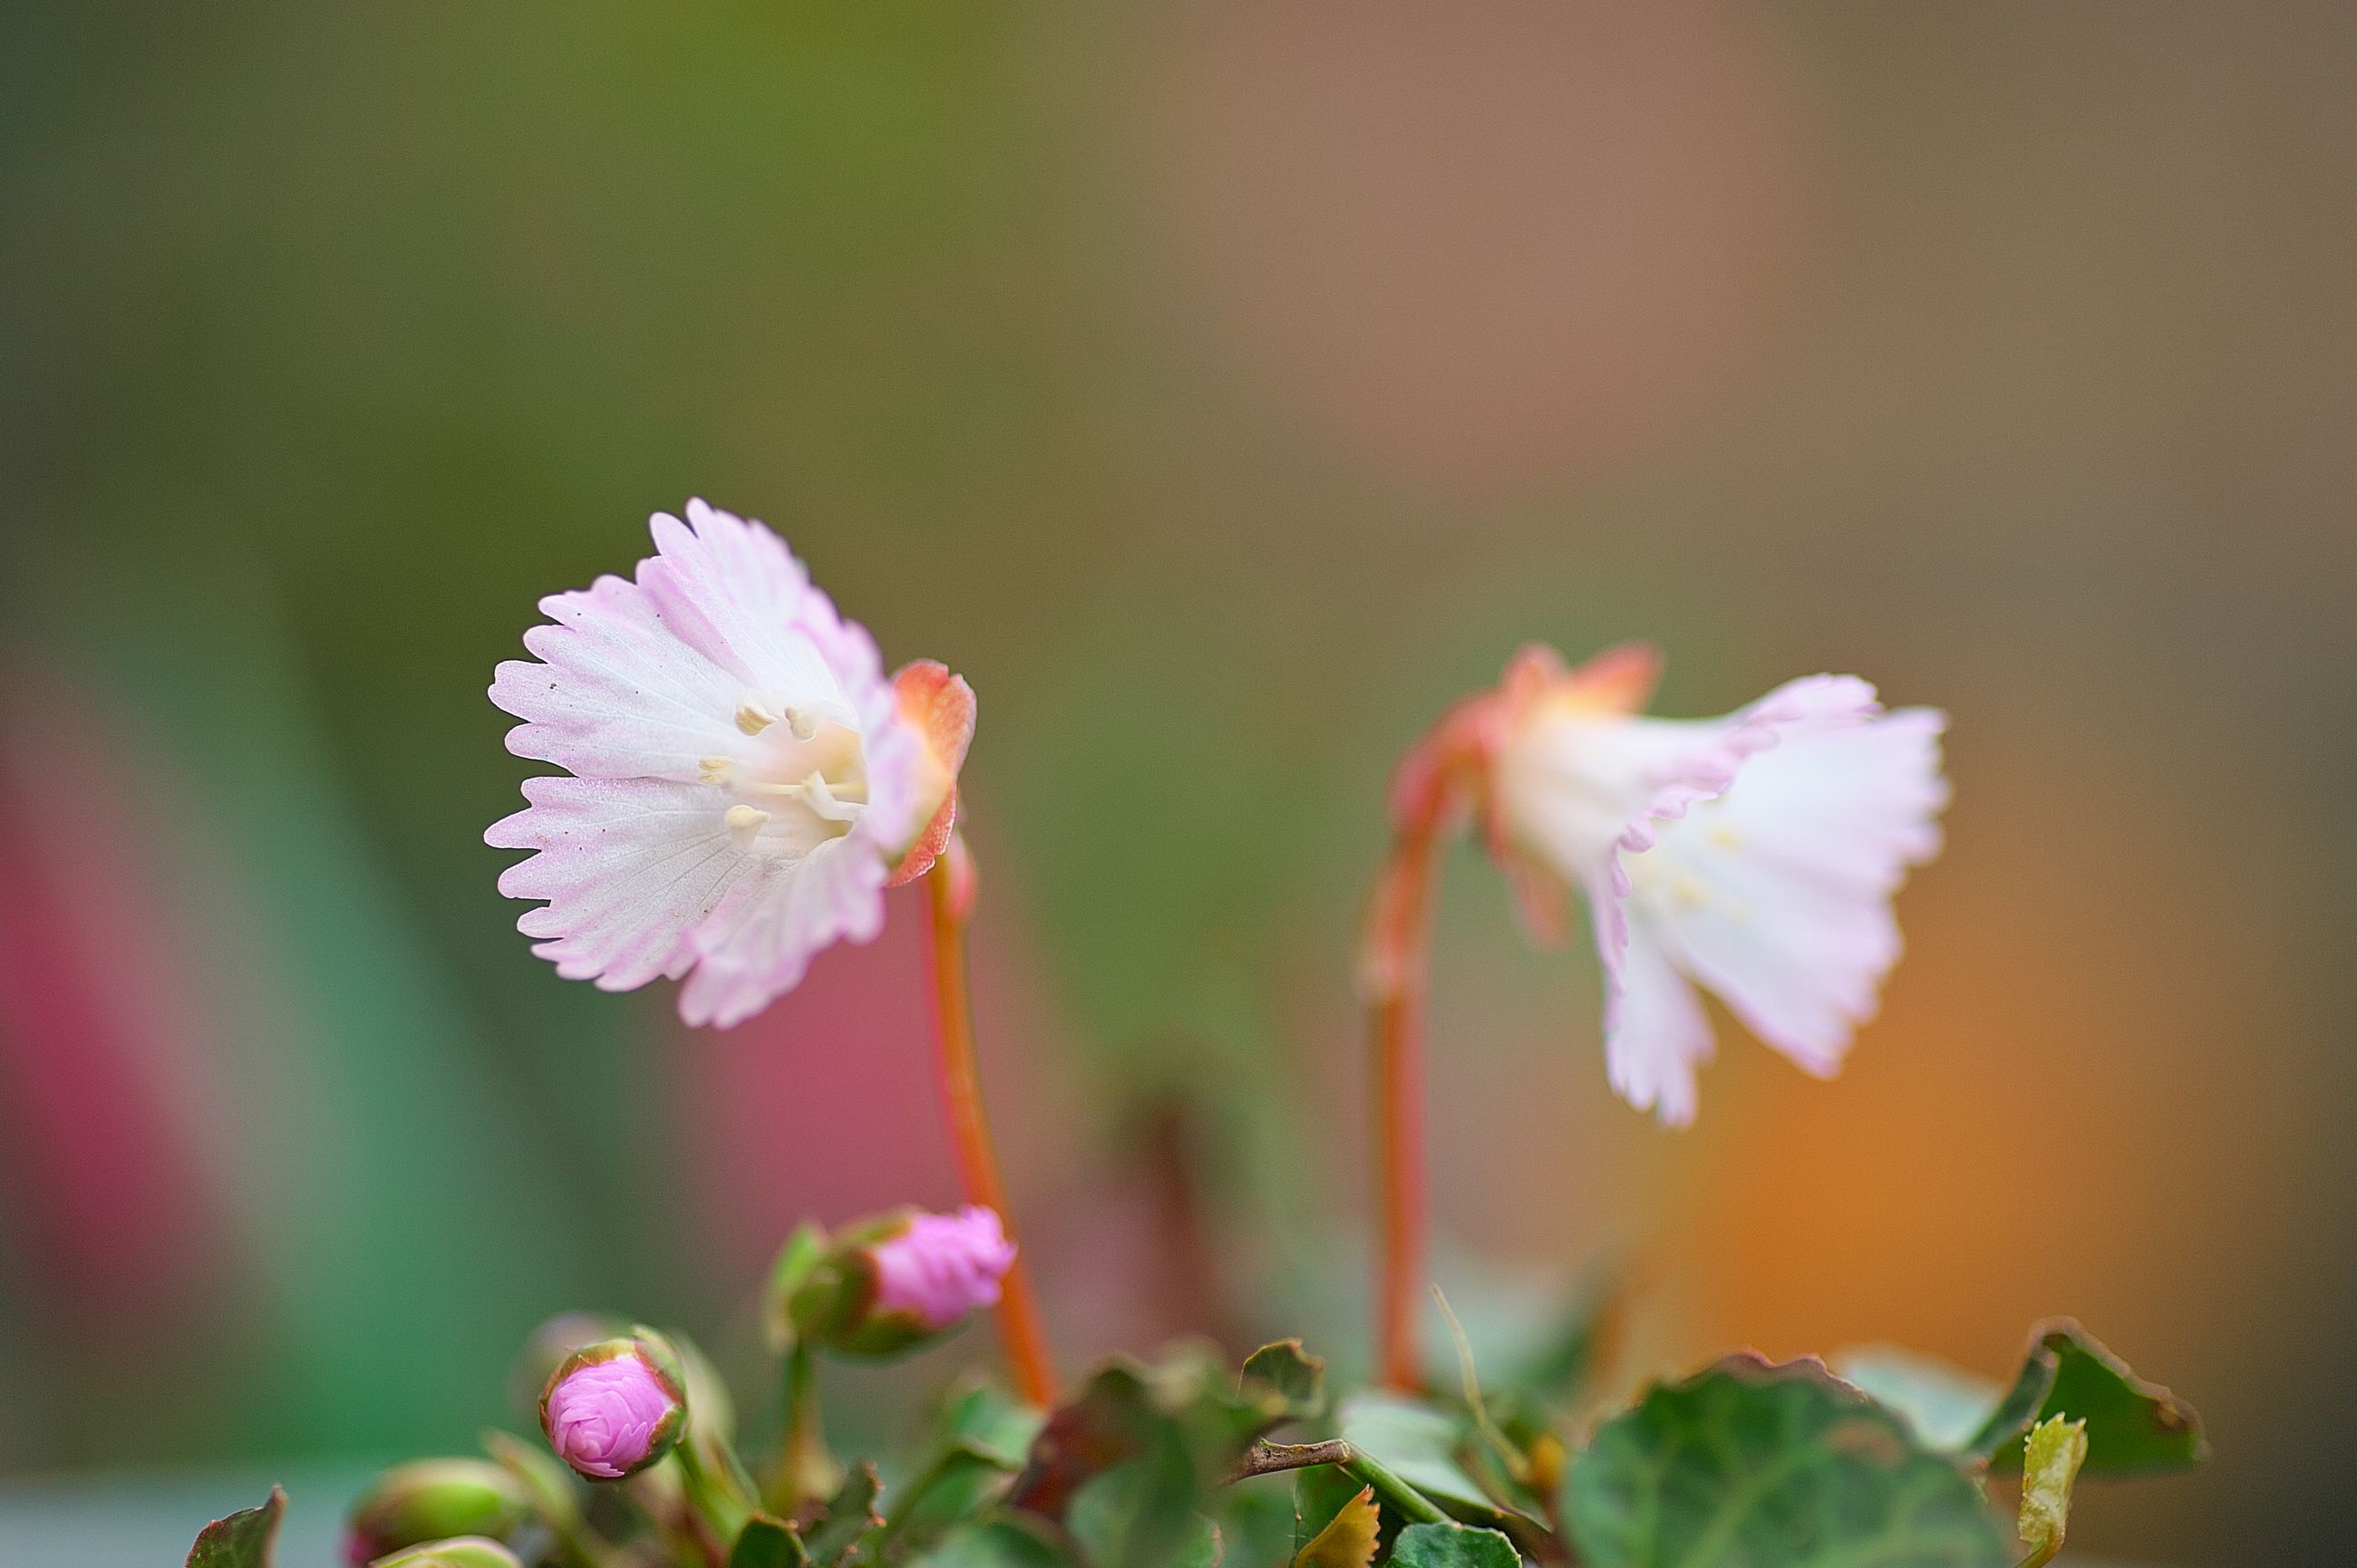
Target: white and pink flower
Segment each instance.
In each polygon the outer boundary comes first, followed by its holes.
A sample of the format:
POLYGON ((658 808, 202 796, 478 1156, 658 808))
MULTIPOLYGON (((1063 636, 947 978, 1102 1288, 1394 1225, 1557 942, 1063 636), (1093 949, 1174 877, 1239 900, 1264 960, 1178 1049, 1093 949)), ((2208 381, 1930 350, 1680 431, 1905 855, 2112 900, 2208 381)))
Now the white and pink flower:
POLYGON ((509 750, 569 770, 524 781, 528 807, 488 830, 491 846, 536 852, 501 875, 503 894, 544 902, 518 921, 563 975, 619 992, 662 977, 683 979, 679 1011, 688 1023, 733 1026, 797 984, 815 955, 837 940, 869 941, 882 927, 885 888, 923 874, 945 848, 956 816, 956 780, 975 716, 972 690, 941 665, 920 661, 888 678, 866 628, 842 618, 778 536, 763 525, 692 500, 684 521, 660 513, 651 522, 657 552, 628 581, 615 576, 540 601, 551 622, 524 635, 536 660, 502 662, 490 696, 523 722, 508 734, 509 750))
POLYGON ((1695 1068, 1713 1054, 1713 1033, 1693 986, 1709 989, 1756 1035, 1810 1073, 1835 1073, 1902 946, 1890 902, 1910 868, 1932 859, 1941 844, 1935 818, 1949 798, 1938 746, 1946 718, 1932 709, 1884 710, 1872 685, 1852 676, 1816 675, 1791 682, 1732 715, 1681 722, 1641 715, 1659 669, 1652 650, 1631 646, 1567 671, 1552 650, 1535 647, 1516 657, 1500 687, 1458 704, 1401 773, 1395 811, 1430 810, 1452 793, 1469 802, 1534 939, 1553 942, 1566 929, 1568 890, 1584 894, 1607 982, 1604 1034, 1609 1077, 1623 1097, 1675 1125, 1691 1122, 1696 1107, 1695 1068))

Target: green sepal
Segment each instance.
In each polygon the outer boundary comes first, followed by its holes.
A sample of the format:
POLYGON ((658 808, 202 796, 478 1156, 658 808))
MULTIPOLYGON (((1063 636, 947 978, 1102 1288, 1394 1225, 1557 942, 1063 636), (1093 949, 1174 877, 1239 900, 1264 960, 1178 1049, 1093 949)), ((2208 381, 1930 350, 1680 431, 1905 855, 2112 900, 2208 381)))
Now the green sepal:
POLYGON ((274 1486, 264 1503, 212 1521, 199 1532, 186 1560, 186 1568, 273 1568, 276 1538, 286 1503, 284 1490, 274 1486))
POLYGON ((827 1254, 828 1245, 826 1232, 813 1222, 805 1222, 791 1234, 776 1258, 764 1294, 762 1323, 765 1340, 773 1355, 784 1356, 801 1337, 792 1305, 827 1254))
POLYGON ((1809 1359, 1780 1365, 1748 1352, 1727 1358, 1682 1382, 1654 1385, 1636 1405, 1603 1423, 1588 1448, 1571 1463, 1557 1505, 1585 1568, 1789 1568, 1835 1561, 1863 1568, 1923 1563, 1947 1568, 2009 1568, 2010 1553, 1976 1484, 1953 1457, 1922 1448, 1904 1422, 1809 1359))
POLYGON ((2026 1438, 2022 1490, 2017 1532, 2030 1553, 2018 1568, 2041 1568, 2052 1560, 2064 1542, 2074 1480, 2089 1451, 2084 1421, 2067 1421, 2059 1414, 2041 1422, 2026 1438))
POLYGON ((1965 1445, 1965 1452, 1986 1460, 1993 1473, 2011 1473, 2021 1466, 2021 1439, 2041 1420, 2060 1413, 2085 1421, 2088 1449, 2084 1473, 2104 1477, 2190 1469, 2208 1455, 2199 1415, 2166 1388, 2138 1379, 2125 1363, 2072 1319, 2050 1320, 2036 1328, 2019 1374, 1993 1412, 1965 1445))
POLYGON ((757 1512, 749 1518, 733 1543, 726 1568, 807 1568, 811 1561, 802 1542, 790 1524, 772 1516, 757 1512))
POLYGON ((1414 1524, 1402 1530, 1394 1545, 1389 1562, 1397 1568, 1520 1568, 1521 1557, 1512 1540, 1497 1530, 1448 1522, 1414 1524))

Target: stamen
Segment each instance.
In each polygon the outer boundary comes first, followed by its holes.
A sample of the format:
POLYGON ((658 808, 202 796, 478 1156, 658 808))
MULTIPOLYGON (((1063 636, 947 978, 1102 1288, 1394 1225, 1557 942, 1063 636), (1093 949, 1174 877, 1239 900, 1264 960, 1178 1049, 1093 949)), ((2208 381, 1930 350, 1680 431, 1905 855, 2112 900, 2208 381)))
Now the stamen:
POLYGON ((701 781, 710 784, 722 784, 727 782, 736 767, 735 759, 725 756, 714 755, 702 757, 699 762, 699 775, 701 781))
POLYGON ((809 709, 789 704, 784 716, 793 736, 798 740, 808 741, 815 737, 819 719, 809 709))
POLYGON ((770 711, 757 693, 748 691, 740 701, 735 714, 735 723, 740 732, 749 736, 758 736, 779 720, 779 715, 770 711))
POLYGON ((751 840, 770 819, 771 814, 753 806, 740 803, 731 807, 726 814, 725 821, 727 828, 741 848, 749 848, 751 840))

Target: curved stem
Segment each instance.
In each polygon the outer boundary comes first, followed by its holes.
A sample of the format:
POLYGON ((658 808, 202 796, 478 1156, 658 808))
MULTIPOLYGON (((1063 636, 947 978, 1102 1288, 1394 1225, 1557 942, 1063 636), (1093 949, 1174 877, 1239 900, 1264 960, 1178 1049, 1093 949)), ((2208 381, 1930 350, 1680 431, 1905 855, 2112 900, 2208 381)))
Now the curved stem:
POLYGON ((769 1512, 781 1519, 791 1519, 805 1501, 828 1497, 840 1483, 841 1470, 826 1448, 815 1385, 813 1358, 808 1341, 798 1337, 789 1352, 783 1374, 785 1433, 777 1467, 765 1505, 769 1512))
POLYGON ((1380 1251, 1378 1268, 1378 1375, 1386 1386, 1410 1391, 1422 1386, 1417 1314, 1425 1291, 1427 1264, 1427 1200, 1424 1036, 1437 832, 1429 821, 1405 825, 1397 835, 1378 890, 1377 918, 1383 925, 1384 974, 1371 999, 1370 1013, 1380 1208, 1380 1251))
POLYGON ((1018 1251, 1003 1282, 996 1315, 1005 1348, 1019 1394, 1042 1410, 1053 1403, 1057 1383, 1029 1271, 1009 1213, 986 1121, 973 1037, 964 949, 965 918, 955 886, 954 852, 942 856, 925 878, 930 908, 939 1074, 952 1146, 968 1200, 995 1210, 1018 1251))

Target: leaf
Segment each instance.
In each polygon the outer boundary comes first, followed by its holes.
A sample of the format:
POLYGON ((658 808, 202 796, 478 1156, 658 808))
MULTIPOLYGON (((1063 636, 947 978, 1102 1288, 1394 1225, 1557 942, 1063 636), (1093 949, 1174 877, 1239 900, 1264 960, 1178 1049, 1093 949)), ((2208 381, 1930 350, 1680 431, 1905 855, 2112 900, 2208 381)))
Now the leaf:
POLYGON ((1002 1459, 1008 1471, 1020 1470, 1024 1456, 1045 1423, 1044 1413, 1015 1401, 995 1384, 978 1380, 953 1391, 942 1407, 934 1435, 942 1451, 962 1444, 1002 1459))
POLYGON ((1415 1399, 1381 1391, 1362 1391, 1346 1398, 1338 1412, 1341 1437, 1395 1473, 1402 1480, 1436 1499, 1491 1507, 1488 1498, 1455 1456, 1465 1434, 1458 1420, 1415 1399))
POLYGON ((2063 1545, 2073 1483, 2089 1450, 2084 1421, 2067 1422, 2058 1413, 2037 1425, 2025 1443, 2024 1480, 2017 1531, 2030 1552, 2019 1568, 2043 1568, 2063 1545))
POLYGON ((1224 1560, 1243 1568, 1277 1568, 1290 1562, 1297 1550, 1294 1491, 1291 1474, 1279 1474, 1249 1479, 1219 1488, 1213 1502, 1224 1560))
POLYGON ((844 1556, 867 1530, 884 1522, 874 1509, 883 1488, 873 1462, 859 1461, 816 1521, 802 1535, 803 1547, 811 1563, 823 1565, 834 1563, 844 1556))
POLYGON ((1371 1487, 1361 1487, 1308 1542, 1301 1546, 1294 1559, 1294 1568, 1371 1568, 1378 1542, 1380 1513, 1371 1487))
POLYGON ((920 1549, 942 1538, 951 1528, 996 1497, 1017 1468, 1017 1460, 962 1438, 942 1453, 907 1487, 899 1503, 888 1513, 883 1539, 904 1549, 920 1549))
POLYGON ((1265 1346, 1243 1361, 1239 1382, 1246 1394, 1271 1399, 1285 1419, 1313 1419, 1325 1411, 1324 1364, 1322 1359, 1306 1354, 1299 1339, 1286 1339, 1265 1346))
POLYGON ((1192 1470, 1173 1433, 1164 1434, 1144 1455, 1099 1474, 1074 1494, 1066 1514, 1065 1525, 1093 1568, 1211 1568, 1219 1559, 1219 1537, 1211 1522, 1197 1510, 1198 1488, 1192 1470))
POLYGON ((1902 1421, 1810 1359, 1778 1365, 1747 1353, 1729 1357, 1681 1383, 1654 1385, 1637 1405, 1607 1422, 1570 1467, 1558 1504, 1586 1568, 1791 1568, 1833 1562, 1861 1568, 2006 1568, 2010 1553, 1975 1483, 1950 1459, 1920 1447, 1902 1421))
POLYGON ((1071 1557, 1058 1542, 1052 1527, 1028 1515, 1003 1514, 979 1521, 970 1521, 956 1528, 931 1552, 915 1560, 915 1568, 1071 1568, 1071 1557))
POLYGON ((2201 1463, 2208 1450, 2198 1415, 2167 1389, 2140 1380, 2122 1361, 2072 1319, 2055 1319, 2038 1326, 2015 1384, 1965 1446, 1965 1452, 1986 1460, 1992 1472, 2010 1472, 2021 1464, 2020 1440, 2041 1419, 2062 1413, 2085 1421, 2088 1444, 2086 1474, 2111 1477, 2183 1470, 2201 1463))
POLYGON ((1092 1477, 1135 1455, 1140 1449, 1157 1416, 1142 1369, 1132 1362, 1116 1359, 1092 1376, 1075 1398, 1050 1412, 1032 1444, 1024 1468, 1009 1496, 1009 1505, 1060 1520, 1072 1495, 1092 1477))
POLYGON ((787 1522, 768 1514, 756 1512, 737 1535, 728 1560, 728 1568, 805 1568, 810 1560, 801 1540, 787 1522))
POLYGON ((1451 1510, 1469 1515, 1480 1524, 1497 1526, 1516 1516, 1499 1506, 1465 1467, 1458 1456, 1469 1433, 1457 1417, 1410 1397, 1379 1391, 1363 1391, 1346 1398, 1338 1414, 1343 1438, 1411 1487, 1451 1510))
POLYGON ((282 1488, 274 1487, 264 1503, 212 1521, 201 1530, 186 1560, 186 1568, 273 1568, 275 1539, 287 1500, 282 1488))
POLYGON ((1934 1358, 1895 1347, 1869 1346, 1836 1352, 1831 1360, 1834 1372, 1903 1418, 1925 1445, 1945 1451, 1961 1452, 2000 1402, 2002 1391, 1993 1381, 1934 1358))
POLYGON ((1254 1436, 1278 1418, 1275 1395, 1265 1392, 1241 1394, 1234 1380, 1204 1353, 1186 1349, 1152 1367, 1123 1357, 1112 1359, 1089 1379, 1075 1398, 1051 1413, 1032 1444, 1021 1474, 1007 1497, 1008 1505, 1059 1520, 1073 1495, 1090 1477, 1168 1442, 1168 1452, 1182 1455, 1199 1500, 1226 1478, 1254 1436))
POLYGON ((1389 1561, 1397 1568, 1520 1568, 1521 1559, 1514 1543, 1500 1531, 1452 1523, 1411 1525, 1400 1533, 1389 1561))

